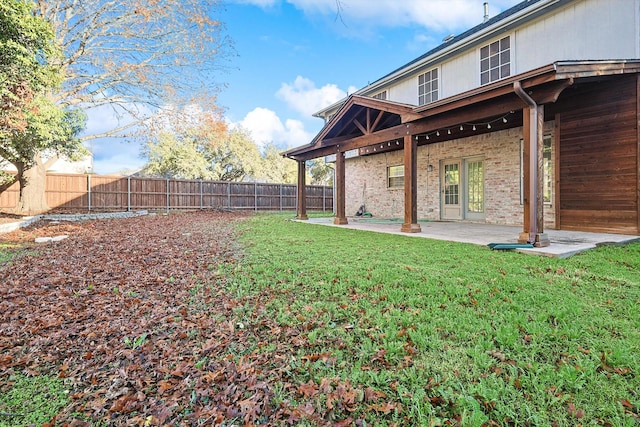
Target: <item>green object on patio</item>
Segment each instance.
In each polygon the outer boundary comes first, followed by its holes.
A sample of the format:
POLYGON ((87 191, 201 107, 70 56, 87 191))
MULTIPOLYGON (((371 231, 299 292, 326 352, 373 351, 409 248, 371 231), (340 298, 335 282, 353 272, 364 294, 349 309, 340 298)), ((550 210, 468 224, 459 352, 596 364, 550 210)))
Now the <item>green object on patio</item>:
POLYGON ((533 244, 529 244, 509 243, 489 243, 487 246, 492 250, 509 250, 521 248, 533 248, 534 246, 533 244))

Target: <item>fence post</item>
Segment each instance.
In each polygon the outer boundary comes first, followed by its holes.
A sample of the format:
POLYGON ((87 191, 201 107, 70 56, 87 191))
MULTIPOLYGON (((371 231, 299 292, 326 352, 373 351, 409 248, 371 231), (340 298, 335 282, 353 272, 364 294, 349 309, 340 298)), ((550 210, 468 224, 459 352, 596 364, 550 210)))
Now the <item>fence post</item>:
POLYGON ((131 176, 128 176, 127 179, 127 211, 131 211, 131 176))
POLYGON ((281 213, 283 210, 283 187, 282 182, 279 186, 279 209, 281 213))
POLYGON ((228 209, 231 209, 231 187, 230 189, 231 182, 229 181, 227 181, 227 193, 228 205, 228 209))
POLYGON ((326 209, 326 186, 323 185, 322 188, 322 202, 323 200, 322 209, 324 213, 326 209))
POLYGON ((170 210, 170 180, 171 179, 167 178, 166 197, 166 210, 168 214, 170 210))
POLYGON ((257 186, 257 182, 254 182, 254 211, 258 212, 258 197, 257 186))
POLYGON ((87 184, 88 202, 88 211, 91 212, 91 175, 89 174, 87 174, 87 184))
POLYGON ((204 208, 203 199, 203 181, 204 180, 200 179, 200 208, 201 210, 204 208))

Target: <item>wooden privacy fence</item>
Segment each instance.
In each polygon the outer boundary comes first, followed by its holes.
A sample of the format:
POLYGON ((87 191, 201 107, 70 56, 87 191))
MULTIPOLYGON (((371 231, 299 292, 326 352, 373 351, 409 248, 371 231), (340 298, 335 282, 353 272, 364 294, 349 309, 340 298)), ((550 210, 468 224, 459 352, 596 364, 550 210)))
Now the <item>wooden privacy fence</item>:
MULTIPOLYGON (((166 179, 76 174, 47 174, 45 194, 47 203, 52 211, 67 212, 97 212, 143 210, 229 209, 234 210, 276 211, 296 210, 297 185, 214 181, 166 179)), ((326 211, 333 211, 333 188, 325 186, 307 186, 306 195, 307 210, 326 211)), ((19 186, 15 184, 11 188, 0 195, 0 208, 14 208, 18 202, 19 186)))

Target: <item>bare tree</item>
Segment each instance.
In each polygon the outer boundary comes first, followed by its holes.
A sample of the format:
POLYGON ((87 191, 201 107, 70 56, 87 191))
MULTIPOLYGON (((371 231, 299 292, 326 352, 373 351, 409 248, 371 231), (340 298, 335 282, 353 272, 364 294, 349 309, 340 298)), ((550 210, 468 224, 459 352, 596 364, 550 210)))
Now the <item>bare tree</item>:
MULTIPOLYGON (((38 12, 53 25, 57 39, 65 55, 62 65, 66 76, 63 88, 57 95, 57 101, 69 105, 80 106, 86 110, 107 105, 127 118, 124 127, 137 126, 148 113, 168 103, 182 105, 190 104, 215 105, 215 95, 220 86, 213 78, 222 68, 232 49, 232 43, 226 36, 224 23, 214 17, 220 11, 219 0, 130 0, 125 2, 116 0, 37 0, 38 12)), ((87 135, 83 139, 117 135, 124 128, 118 127, 101 134, 87 135)))
MULTIPOLYGON (((48 21, 54 29, 57 42, 63 50, 63 57, 58 64, 64 75, 62 87, 51 98, 59 106, 84 109, 90 116, 92 109, 110 107, 119 118, 119 123, 99 133, 85 134, 80 139, 86 140, 104 137, 122 137, 131 135, 147 123, 147 119, 159 109, 170 104, 174 107, 195 104, 205 109, 216 109, 216 94, 221 85, 214 78, 224 67, 233 50, 232 43, 225 34, 225 24, 216 18, 221 8, 218 0, 35 0, 36 13, 48 21)), ((44 195, 44 170, 56 157, 44 157, 39 153, 32 163, 32 169, 25 171, 29 183, 23 192, 32 200, 43 200, 37 207, 25 207, 30 210, 45 210, 44 195)))

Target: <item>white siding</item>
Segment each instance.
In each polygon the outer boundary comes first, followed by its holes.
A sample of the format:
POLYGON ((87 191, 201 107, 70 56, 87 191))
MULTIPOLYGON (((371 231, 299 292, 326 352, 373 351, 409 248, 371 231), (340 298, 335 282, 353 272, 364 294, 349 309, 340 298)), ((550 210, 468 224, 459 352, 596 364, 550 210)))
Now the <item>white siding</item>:
POLYGON ((441 86, 442 90, 441 97, 445 98, 474 88, 479 85, 479 56, 475 48, 470 52, 462 54, 448 61, 442 65, 441 82, 441 86))
POLYGON ((397 84, 393 86, 390 92, 390 100, 394 101, 413 105, 417 105, 418 101, 418 77, 417 79, 418 73, 410 77, 403 80, 397 84))
POLYGON ((516 31, 516 40, 517 44, 515 62, 516 67, 515 74, 519 73, 561 60, 576 60, 623 59, 636 58, 638 41, 636 37, 638 4, 635 0, 584 0, 574 2, 550 15, 529 24, 516 31))
MULTIPOLYGON (((513 76, 557 61, 580 60, 640 59, 640 0, 577 0, 569 4, 509 32, 503 32, 488 40, 484 45, 508 35, 511 36, 512 50, 511 57, 512 65, 511 72, 513 76)), ((475 46, 441 63, 430 64, 386 88, 389 94, 389 100, 415 105, 418 101, 417 86, 417 75, 439 66, 440 99, 479 87, 479 46, 475 46)), ((385 89, 376 88, 376 92, 385 89)))

